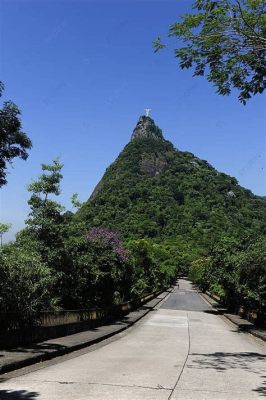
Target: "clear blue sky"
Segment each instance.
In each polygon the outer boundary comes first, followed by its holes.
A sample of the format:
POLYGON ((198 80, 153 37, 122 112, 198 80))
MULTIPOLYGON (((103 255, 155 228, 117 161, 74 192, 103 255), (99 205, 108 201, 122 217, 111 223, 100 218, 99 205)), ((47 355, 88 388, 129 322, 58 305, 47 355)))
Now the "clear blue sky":
POLYGON ((166 35, 169 24, 176 21, 179 15, 190 10, 191 0, 164 1, 88 1, 22 1, 1 1, 1 63, 0 79, 4 81, 6 88, 3 100, 11 99, 21 108, 24 131, 31 137, 34 146, 27 161, 16 161, 8 177, 8 185, 1 189, 1 212, 0 221, 13 223, 13 229, 5 239, 9 239, 22 227, 28 212, 26 185, 40 174, 40 163, 47 163, 59 155, 64 165, 61 201, 66 207, 71 208, 70 198, 73 192, 77 192, 81 200, 86 200, 108 166, 113 161, 129 140, 132 131, 145 106, 152 108, 152 116, 166 136, 178 149, 190 151, 199 157, 207 160, 217 169, 236 177, 242 185, 261 195, 266 195, 265 97, 258 96, 250 101, 245 107, 238 102, 234 93, 231 97, 222 97, 217 95, 214 88, 203 78, 192 78, 192 71, 181 71, 173 55, 173 47, 154 55, 151 42, 159 35, 166 35))

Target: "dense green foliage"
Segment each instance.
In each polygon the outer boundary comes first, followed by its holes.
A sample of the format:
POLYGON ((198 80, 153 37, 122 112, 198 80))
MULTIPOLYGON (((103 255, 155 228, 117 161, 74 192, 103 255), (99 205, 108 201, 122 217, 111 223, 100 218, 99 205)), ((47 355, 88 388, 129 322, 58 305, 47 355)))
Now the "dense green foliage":
POLYGON ((223 237, 215 246, 212 250, 209 257, 197 260, 192 263, 189 272, 189 277, 204 290, 209 289, 212 293, 221 297, 228 306, 233 310, 237 310, 240 305, 261 312, 266 312, 266 238, 261 238, 238 241, 234 241, 227 237, 223 237))
MULTIPOLYGON (((28 202, 30 206, 30 212, 27 221, 27 227, 24 233, 27 241, 30 236, 32 242, 36 244, 37 248, 43 259, 50 267, 59 270, 64 262, 64 247, 63 240, 65 229, 64 219, 62 213, 65 209, 53 199, 60 194, 60 184, 62 177, 61 170, 63 166, 58 160, 54 160, 51 165, 42 164, 42 169, 43 173, 36 182, 31 183, 27 188, 32 194, 28 202)), ((23 239, 23 232, 20 237, 21 242, 23 239)))
POLYGON ((176 277, 176 268, 174 264, 166 265, 169 257, 164 247, 144 239, 132 240, 128 242, 127 246, 132 256, 133 271, 131 293, 133 295, 140 295, 145 292, 147 293, 152 292, 156 288, 166 287, 171 285, 174 281, 176 277))
MULTIPOLYGON (((21 130, 20 111, 14 103, 10 101, 5 101, 2 108, 0 110, 0 187, 7 183, 6 177, 8 164, 11 164, 13 159, 17 157, 21 159, 26 160, 28 156, 27 152, 32 146, 31 141, 27 135, 21 130)), ((3 83, 0 80, 0 97, 1 97, 4 87, 3 83)))
POLYGON ((28 187, 32 194, 29 200, 30 210, 26 228, 19 233, 15 242, 2 247, 0 269, 0 305, 2 310, 37 311, 44 308, 52 309, 59 308, 71 309, 110 306, 171 285, 179 274, 186 274, 203 289, 207 289, 220 296, 231 306, 245 305, 263 312, 266 306, 265 262, 266 258, 266 200, 239 186, 236 179, 217 171, 209 164, 190 153, 176 150, 170 142, 164 140, 160 131, 149 117, 142 117, 132 140, 108 169, 89 200, 81 206, 75 193, 72 198, 72 204, 79 209, 76 214, 65 212, 63 208, 54 198, 60 194, 62 164, 57 159, 50 165, 42 165, 43 174, 28 187), (149 134, 142 129, 148 120, 149 134))
MULTIPOLYGON (((63 166, 57 159, 50 165, 42 164, 42 175, 34 182, 29 185, 28 189, 32 194, 29 200, 30 210, 26 228, 17 235, 16 242, 3 247, 1 253, 0 273, 2 285, 0 287, 0 306, 2 311, 16 311, 31 312, 46 309, 63 308, 67 309, 111 306, 167 286, 175 280, 175 271, 165 268, 159 261, 163 262, 166 257, 159 247, 147 242, 127 242, 127 249, 117 234, 107 229, 94 227, 86 224, 84 231, 80 228, 80 224, 73 221, 72 213, 68 212, 64 213, 64 209, 53 197, 60 195, 60 185, 62 177, 61 170, 63 166)), ((76 206, 80 205, 75 194, 72 199, 76 206)))
POLYGON ((11 227, 11 224, 7 223, 1 223, 0 221, 0 244, 2 248, 2 238, 4 234, 8 232, 11 227))
MULTIPOLYGON (((149 279, 143 277, 138 271, 138 265, 151 265, 153 257, 156 253, 153 271, 164 271, 164 278, 167 283, 167 275, 172 277, 179 273, 189 273, 192 280, 200 285, 203 289, 207 289, 225 298, 228 303, 249 302, 255 306, 251 299, 259 295, 259 303, 264 304, 265 294, 258 295, 255 291, 255 287, 246 287, 249 277, 241 284, 234 275, 232 266, 227 266, 224 257, 219 261, 222 251, 226 257, 231 253, 236 257, 238 247, 250 241, 255 242, 266 235, 266 200, 241 187, 236 179, 214 169, 207 161, 201 160, 190 153, 176 150, 171 143, 158 136, 135 138, 128 144, 116 160, 107 170, 91 197, 80 209, 74 217, 75 224, 81 232, 88 226, 103 226, 109 229, 119 231, 126 242, 138 243, 145 263, 137 259, 135 272, 138 277, 136 281, 137 287, 149 285, 149 279), (144 254, 149 247, 149 256, 145 259, 144 254), (210 279, 209 264, 212 271, 210 279), (230 245, 226 245, 226 239, 230 245)), ((258 280, 263 271, 258 269, 258 280)), ((266 257, 263 249, 261 257, 266 257)), ((145 267, 140 272, 145 275, 145 267)), ((131 244, 130 249, 134 250, 131 244)))
POLYGON ((185 240, 187 246, 196 247, 206 254, 223 234, 237 238, 257 233, 258 235, 266 233, 266 200, 239 186, 237 180, 225 174, 220 173, 205 161, 201 160, 190 153, 176 150, 171 143, 163 139, 148 139, 144 138, 139 140, 135 139, 128 144, 116 160, 107 170, 104 176, 91 197, 81 208, 78 212, 75 219, 88 226, 102 226, 119 231, 125 239, 137 238, 141 239, 147 238, 159 243, 168 240, 168 247, 170 247, 169 237, 173 242, 173 246, 177 248, 177 242, 185 240))
MULTIPOLYGON (((170 26, 169 36, 178 39, 178 46, 175 50, 175 55, 179 60, 181 69, 194 67, 194 76, 206 75, 207 79, 214 84, 219 94, 226 95, 230 93, 232 88, 236 88, 239 92, 239 99, 244 105, 250 97, 264 91, 266 87, 266 68, 265 64, 266 46, 266 31, 265 0, 218 0, 214 1, 208 0, 195 0, 192 13, 180 17, 180 21, 170 26)), ((154 43, 156 51, 164 47, 159 37, 154 43)))
POLYGON ((65 249, 68 256, 67 270, 66 267, 63 272, 63 296, 62 300, 65 307, 85 308, 101 306, 109 306, 120 302, 129 299, 129 289, 131 281, 131 266, 127 256, 123 257, 121 253, 126 254, 126 251, 116 234, 107 230, 102 229, 97 234, 93 228, 85 235, 70 236, 66 241, 66 245, 65 249), (109 239, 115 237, 115 241, 109 239))
POLYGON ((33 312, 45 309, 55 309, 57 301, 56 297, 53 296, 55 279, 53 272, 43 261, 40 255, 35 251, 16 244, 11 244, 4 247, 0 252, 0 309, 3 311, 14 312, 18 311, 27 312, 33 312))

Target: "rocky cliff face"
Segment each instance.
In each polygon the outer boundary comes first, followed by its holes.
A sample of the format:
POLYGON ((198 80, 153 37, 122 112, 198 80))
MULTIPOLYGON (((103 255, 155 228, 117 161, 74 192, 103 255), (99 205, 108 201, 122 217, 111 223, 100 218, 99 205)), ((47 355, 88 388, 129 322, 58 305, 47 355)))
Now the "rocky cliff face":
POLYGON ((159 139, 163 139, 163 135, 161 129, 155 125, 154 121, 149 117, 147 116, 141 116, 135 128, 131 137, 131 140, 147 138, 159 139))

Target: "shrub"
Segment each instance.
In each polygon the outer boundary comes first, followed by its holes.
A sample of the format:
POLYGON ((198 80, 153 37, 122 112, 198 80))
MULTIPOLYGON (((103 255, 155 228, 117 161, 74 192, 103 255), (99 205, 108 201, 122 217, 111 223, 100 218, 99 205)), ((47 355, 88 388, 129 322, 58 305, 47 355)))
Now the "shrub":
POLYGON ((66 244, 69 262, 68 270, 64 273, 64 287, 65 289, 63 302, 65 306, 80 308, 99 307, 109 306, 128 299, 131 279, 131 268, 128 254, 117 234, 104 228, 94 227, 85 235, 69 238, 66 244))
POLYGON ((208 257, 204 257, 206 258, 201 258, 196 260, 192 262, 189 268, 189 279, 196 284, 203 290, 206 290, 209 286, 209 278, 210 258, 208 257))
POLYGON ((33 251, 32 252, 16 246, 14 244, 5 246, 0 251, 0 307, 2 312, 18 312, 27 313, 36 312, 42 310, 55 310, 57 303, 57 298, 53 295, 54 291, 55 277, 45 263, 43 263, 39 255, 33 251))

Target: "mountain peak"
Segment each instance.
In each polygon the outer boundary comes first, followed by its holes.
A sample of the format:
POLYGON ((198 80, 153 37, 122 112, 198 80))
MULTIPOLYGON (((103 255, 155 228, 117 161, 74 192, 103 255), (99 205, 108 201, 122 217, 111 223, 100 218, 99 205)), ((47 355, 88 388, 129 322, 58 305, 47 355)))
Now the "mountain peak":
POLYGON ((142 115, 139 119, 139 120, 134 130, 131 137, 131 141, 137 139, 149 138, 158 139, 163 139, 163 135, 161 129, 157 126, 155 124, 153 120, 153 119, 148 116, 144 115, 142 115))

